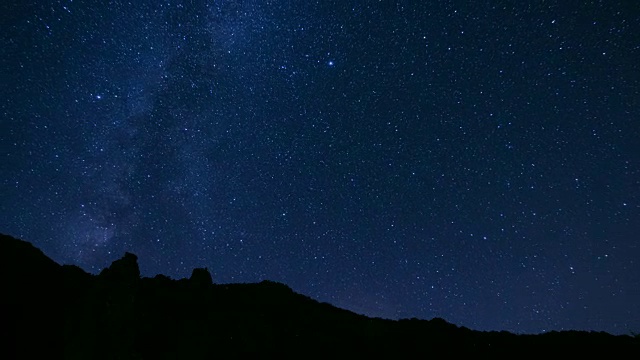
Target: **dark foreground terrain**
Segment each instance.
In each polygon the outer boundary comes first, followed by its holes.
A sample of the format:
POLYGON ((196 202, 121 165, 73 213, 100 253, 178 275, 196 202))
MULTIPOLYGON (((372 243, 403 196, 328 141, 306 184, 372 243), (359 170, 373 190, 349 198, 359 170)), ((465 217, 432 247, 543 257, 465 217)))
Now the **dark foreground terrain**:
POLYGON ((337 357, 402 357, 423 358, 460 353, 478 355, 482 354, 539 355, 590 353, 623 355, 627 358, 637 358, 640 353, 640 339, 629 336, 614 336, 606 333, 584 332, 553 332, 541 335, 516 335, 506 332, 480 332, 458 327, 441 319, 396 321, 369 318, 319 302, 294 292, 285 285, 267 281, 256 284, 215 285, 207 269, 195 269, 190 279, 173 280, 161 275, 151 278, 140 278, 136 255, 127 253, 95 277, 77 267, 57 264, 28 242, 0 235, 0 276, 2 291, 0 297, 0 359, 24 358, 113 359, 193 359, 238 357, 243 356, 312 358, 337 357))

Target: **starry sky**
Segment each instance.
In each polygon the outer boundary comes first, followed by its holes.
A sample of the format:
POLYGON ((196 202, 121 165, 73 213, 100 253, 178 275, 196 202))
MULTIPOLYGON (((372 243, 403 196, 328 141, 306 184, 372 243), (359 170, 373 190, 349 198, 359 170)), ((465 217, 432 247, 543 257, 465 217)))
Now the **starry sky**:
POLYGON ((283 282, 302 294, 366 315, 393 319, 438 317, 472 329, 532 333, 568 329, 606 331, 618 334, 640 331, 640 35, 640 8, 632 1, 309 1, 255 0, 27 1, 9 0, 1 4, 0 105, 0 231, 32 242, 59 263, 75 264, 95 274, 128 251, 137 254, 143 276, 189 277, 193 267, 208 267, 217 283, 255 282, 267 279, 283 282))

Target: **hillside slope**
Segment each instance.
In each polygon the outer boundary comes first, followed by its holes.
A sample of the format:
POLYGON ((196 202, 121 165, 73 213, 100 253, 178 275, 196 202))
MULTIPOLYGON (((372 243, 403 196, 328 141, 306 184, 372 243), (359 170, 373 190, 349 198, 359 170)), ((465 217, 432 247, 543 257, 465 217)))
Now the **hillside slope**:
POLYGON ((140 278, 136 255, 127 253, 98 275, 91 275, 74 266, 60 266, 29 243, 2 234, 0 238, 0 279, 3 285, 3 294, 0 298, 0 314, 3 344, 0 357, 6 359, 36 357, 82 359, 199 359, 253 355, 263 357, 288 356, 305 357, 388 356, 396 357, 406 355, 425 357, 443 353, 504 354, 545 354, 551 351, 640 353, 640 340, 631 337, 589 332, 556 332, 540 335, 516 335, 505 332, 479 332, 455 326, 441 319, 396 321, 368 318, 298 294, 285 285, 268 281, 255 284, 214 285, 207 269, 195 269, 190 279, 174 280, 162 275, 151 278, 140 278))

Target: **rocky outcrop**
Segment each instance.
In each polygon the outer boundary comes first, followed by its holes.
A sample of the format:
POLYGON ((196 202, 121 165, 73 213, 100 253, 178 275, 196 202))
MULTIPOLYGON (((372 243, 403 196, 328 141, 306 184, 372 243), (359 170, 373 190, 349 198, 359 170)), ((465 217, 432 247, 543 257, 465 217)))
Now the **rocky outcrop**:
POLYGON ((127 251, 122 258, 115 261, 107 268, 106 268, 100 273, 99 278, 105 280, 129 283, 140 279, 140 272, 137 260, 137 256, 127 251))
POLYGON ((201 288, 206 288, 212 286, 212 277, 210 273, 207 268, 194 268, 190 278, 190 282, 195 286, 201 288))

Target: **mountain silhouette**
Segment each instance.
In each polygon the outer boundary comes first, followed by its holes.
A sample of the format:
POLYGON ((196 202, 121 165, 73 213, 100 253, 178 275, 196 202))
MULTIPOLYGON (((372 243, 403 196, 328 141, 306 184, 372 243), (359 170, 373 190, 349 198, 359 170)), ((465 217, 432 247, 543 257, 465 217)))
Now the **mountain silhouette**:
POLYGON ((479 332, 451 324, 442 319, 422 320, 415 319, 393 320, 366 317, 296 293, 286 285, 270 281, 252 284, 214 284, 208 269, 194 269, 190 279, 173 280, 163 275, 141 279, 136 255, 128 253, 97 275, 92 275, 75 266, 59 265, 30 243, 0 234, 0 273, 2 288, 0 299, 1 359, 45 358, 50 359, 209 359, 219 357, 285 357, 308 358, 423 357, 465 355, 505 355, 514 356, 549 355, 561 351, 574 355, 578 353, 640 354, 640 339, 629 336, 614 336, 608 333, 576 331, 554 332, 538 335, 517 335, 506 332, 479 332))

